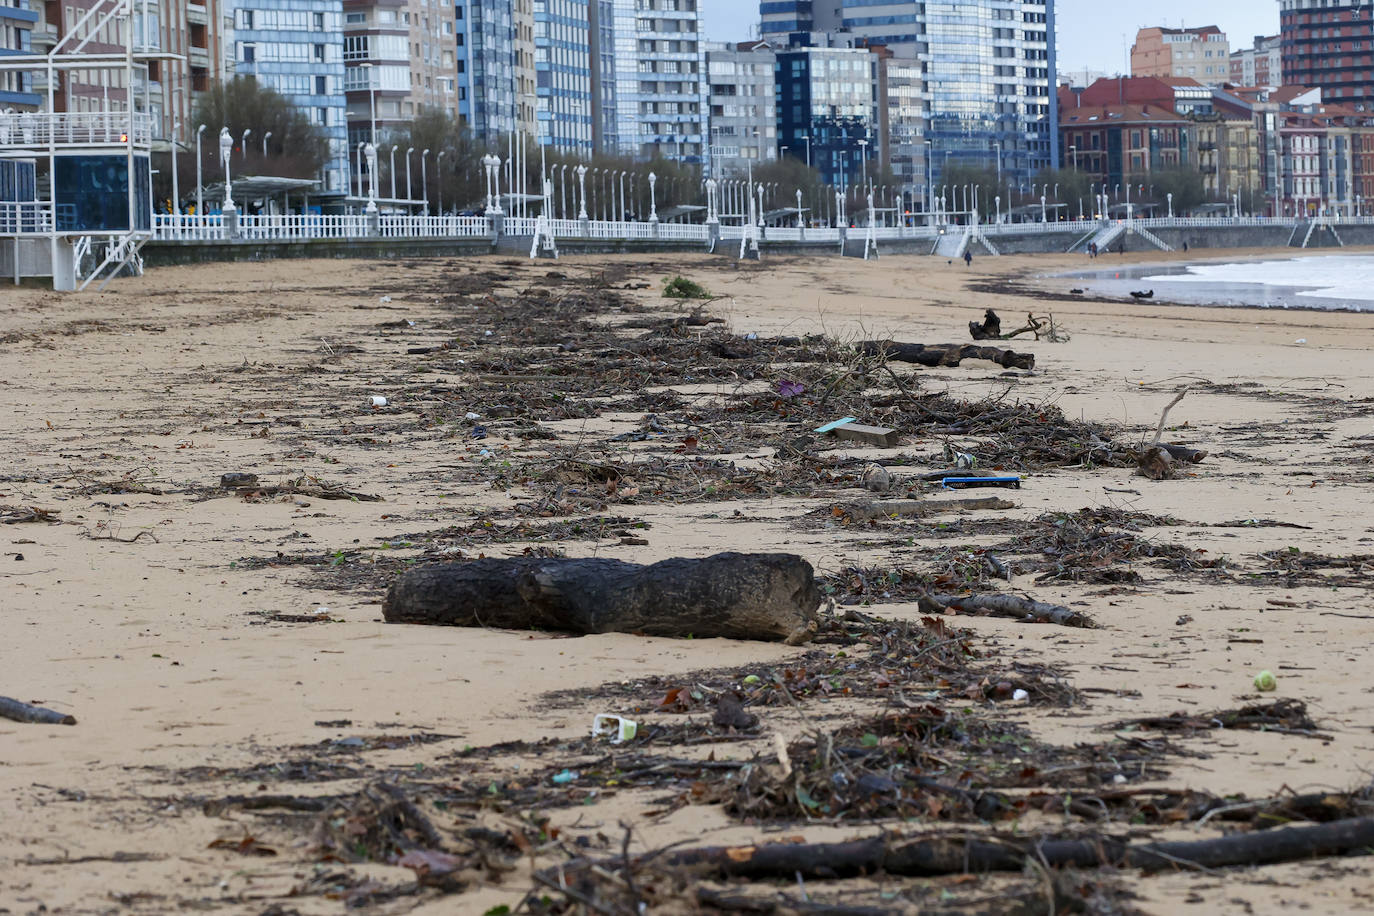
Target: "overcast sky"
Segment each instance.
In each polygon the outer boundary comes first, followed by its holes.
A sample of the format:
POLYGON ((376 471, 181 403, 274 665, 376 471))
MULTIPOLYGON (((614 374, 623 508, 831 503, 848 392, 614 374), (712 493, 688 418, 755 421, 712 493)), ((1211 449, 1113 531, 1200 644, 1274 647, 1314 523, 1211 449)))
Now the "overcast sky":
MULTIPOLYGON (((1216 24, 1227 33, 1233 49, 1249 46, 1255 35, 1278 32, 1278 0, 1151 0, 1147 9, 1126 9, 1135 5, 1114 0, 1057 0, 1060 70, 1070 72, 1088 69, 1116 73, 1125 68, 1122 35, 1126 36, 1127 48, 1139 26, 1162 25, 1172 27, 1216 24)), ((754 0, 701 0, 708 38, 715 41, 739 41, 752 37, 758 22, 758 3, 754 0)))

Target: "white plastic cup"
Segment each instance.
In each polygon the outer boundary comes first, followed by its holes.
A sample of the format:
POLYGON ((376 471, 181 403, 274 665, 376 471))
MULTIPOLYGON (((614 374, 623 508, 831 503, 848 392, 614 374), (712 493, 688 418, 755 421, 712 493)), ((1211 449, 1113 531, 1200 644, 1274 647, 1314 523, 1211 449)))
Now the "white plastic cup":
POLYGON ((594 717, 592 728, 592 737, 610 737, 613 744, 618 744, 633 740, 637 733, 637 722, 619 716, 607 714, 599 714, 594 717))
POLYGON ((387 406, 388 402, 387 398, 383 396, 370 396, 370 406, 374 408, 378 408, 387 406))

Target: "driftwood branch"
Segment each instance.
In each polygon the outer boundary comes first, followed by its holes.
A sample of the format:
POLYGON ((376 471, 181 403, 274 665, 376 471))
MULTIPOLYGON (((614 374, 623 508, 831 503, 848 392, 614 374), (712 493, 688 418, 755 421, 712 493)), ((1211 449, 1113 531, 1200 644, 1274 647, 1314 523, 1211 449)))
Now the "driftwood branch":
POLYGON ((76 719, 72 716, 23 702, 7 697, 0 696, 0 717, 27 723, 73 725, 77 724, 76 719))
MULTIPOLYGON (((1163 480, 1172 478, 1174 474, 1173 462, 1176 457, 1170 447, 1160 445, 1169 412, 1185 397, 1190 389, 1184 388, 1163 408, 1154 438, 1138 459, 1138 474, 1154 480, 1163 480)), ((1200 460, 1200 456, 1193 463, 1200 460)), ((1200 454, 1205 458, 1205 453, 1200 454)))
POLYGON ((387 622, 565 631, 584 633, 626 632, 673 637, 720 637, 801 643, 815 634, 821 598, 810 563, 796 555, 723 553, 703 559, 672 559, 646 566, 611 559, 513 558, 424 566, 405 573, 391 586, 382 609, 387 622))
POLYGON ((1018 838, 995 842, 949 836, 903 841, 889 836, 827 844, 772 844, 759 846, 709 847, 681 850, 663 857, 664 864, 707 877, 792 880, 799 876, 811 879, 848 878, 880 873, 920 877, 998 871, 1021 871, 1032 859, 1050 868, 1126 867, 1151 870, 1200 869, 1273 864, 1366 851, 1374 842, 1374 817, 1361 817, 1314 825, 1253 832, 1203 840, 1138 843, 1103 836, 1080 839, 1050 839, 1028 842, 1018 838))
POLYGON ((1015 503, 995 496, 942 500, 897 500, 875 501, 853 504, 838 504, 832 509, 855 521, 864 521, 896 517, 917 517, 957 510, 999 510, 1015 508, 1015 503))
POLYGON ((1033 354, 1017 353, 1010 350, 966 344, 960 345, 952 344, 930 345, 889 341, 867 341, 858 345, 862 354, 869 357, 880 356, 892 361, 912 363, 932 368, 957 366, 965 359, 982 359, 991 361, 1004 367, 1030 370, 1034 368, 1035 358, 1033 354))
POLYGON ((1095 628, 1099 626, 1093 618, 1063 606, 1050 604, 1015 595, 993 594, 962 596, 939 594, 930 594, 929 598, 947 608, 979 615, 1003 617, 1031 622, 1048 623, 1070 627, 1095 628))

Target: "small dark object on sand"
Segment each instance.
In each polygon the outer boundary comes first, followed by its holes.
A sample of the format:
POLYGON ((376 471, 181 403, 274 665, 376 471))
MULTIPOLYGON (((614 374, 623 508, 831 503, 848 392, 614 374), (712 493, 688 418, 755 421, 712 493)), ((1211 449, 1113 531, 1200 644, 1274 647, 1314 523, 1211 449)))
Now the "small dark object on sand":
POLYGON ((1129 293, 1135 300, 1141 300, 1152 299, 1154 295, 1154 290, 1152 289, 1146 291, 1133 291, 1129 293))

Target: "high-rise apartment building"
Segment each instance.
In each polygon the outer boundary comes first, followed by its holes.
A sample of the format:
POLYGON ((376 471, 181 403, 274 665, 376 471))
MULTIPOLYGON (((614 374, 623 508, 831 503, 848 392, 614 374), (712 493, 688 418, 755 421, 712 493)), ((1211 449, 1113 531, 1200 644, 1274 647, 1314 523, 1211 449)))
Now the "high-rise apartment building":
POLYGON ((534 135, 536 124, 536 93, 534 0, 455 0, 456 41, 460 60, 458 73, 460 114, 478 139, 488 144, 503 145, 508 135, 518 131, 534 135))
POLYGON ((882 164, 890 170, 904 188, 911 192, 920 191, 917 200, 929 200, 927 189, 929 177, 925 141, 929 126, 924 89, 926 72, 919 59, 898 57, 888 54, 880 54, 876 58, 878 119, 882 136, 887 138, 880 151, 882 164))
POLYGON ((1281 49, 1283 85, 1320 87, 1326 101, 1349 104, 1357 111, 1374 111, 1374 7, 1366 0, 1280 0, 1281 49))
POLYGON ((592 151, 594 141, 595 103, 592 76, 596 0, 534 0, 534 52, 537 92, 536 109, 537 135, 539 143, 561 152, 588 154, 592 151))
POLYGON ((1227 37, 1215 24, 1199 28, 1177 29, 1154 27, 1140 29, 1131 50, 1131 75, 1138 77, 1190 77, 1206 85, 1220 85, 1230 79, 1230 52, 1227 37))
MULTIPOLYGON (((0 6, 0 56, 4 56, 31 53, 31 32, 39 22, 38 12, 30 8, 27 0, 5 0, 0 6)), ((18 110, 36 110, 42 101, 41 97, 33 91, 33 74, 20 71, 0 71, 0 108, 14 108, 18 110)))
POLYGON ((236 76, 250 77, 284 96, 314 123, 328 140, 330 157, 324 168, 320 191, 342 193, 348 189, 349 161, 345 96, 343 14, 339 0, 235 0, 233 56, 236 76))
POLYGON ((1255 36, 1253 47, 1238 50, 1231 54, 1229 80, 1232 84, 1242 86, 1277 86, 1282 84, 1281 36, 1255 36))
POLYGON ((707 87, 698 0, 614 0, 615 58, 615 100, 614 137, 607 137, 607 151, 643 158, 662 156, 689 162, 704 162, 707 142, 707 87))
MULTIPOLYGON (((750 42, 737 45, 721 45, 707 48, 706 55, 709 90, 709 126, 710 140, 708 157, 711 174, 717 177, 744 171, 750 166, 773 161, 780 152, 777 138, 775 76, 776 55, 766 42, 750 42)), ((809 150, 804 142, 788 148, 788 154, 798 159, 809 158, 809 150)))
MULTIPOLYGON (((1045 0, 852 0, 818 3, 808 0, 763 0, 760 5, 763 37, 798 44, 816 43, 815 33, 825 33, 854 45, 886 48, 897 59, 918 61, 924 73, 923 119, 903 114, 901 121, 923 120, 921 143, 929 139, 933 168, 925 171, 937 182, 947 162, 999 169, 1023 182, 1056 160, 1058 137, 1054 130, 1056 74, 1054 4, 1045 0)), ((915 172, 922 159, 908 156, 909 171, 915 172)))
POLYGON ((400 5, 372 0, 343 0, 345 85, 348 107, 348 141, 350 149, 370 139, 375 122, 377 143, 381 145, 391 130, 407 122, 424 109, 439 111, 458 118, 457 51, 453 0, 406 0, 400 5))

